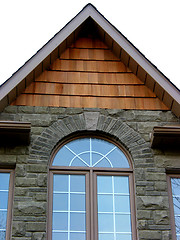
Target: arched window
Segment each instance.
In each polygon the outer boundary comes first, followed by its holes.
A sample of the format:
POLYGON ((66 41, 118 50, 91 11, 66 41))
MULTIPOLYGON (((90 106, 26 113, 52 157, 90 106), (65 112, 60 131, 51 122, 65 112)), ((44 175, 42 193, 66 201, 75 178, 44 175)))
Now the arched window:
POLYGON ((133 193, 132 167, 127 153, 114 142, 98 137, 83 136, 70 141, 65 142, 55 151, 50 165, 49 194, 49 226, 48 239, 57 240, 61 239, 66 240, 130 240, 135 239, 135 219, 133 193))

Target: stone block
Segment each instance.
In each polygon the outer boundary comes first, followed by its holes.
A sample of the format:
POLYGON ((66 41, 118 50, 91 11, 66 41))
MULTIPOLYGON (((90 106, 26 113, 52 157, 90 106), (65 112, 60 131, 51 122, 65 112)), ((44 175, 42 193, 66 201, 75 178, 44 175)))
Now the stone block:
POLYGON ((17 108, 17 106, 12 106, 10 105, 8 106, 4 109, 5 114, 6 113, 15 113, 16 115, 17 111, 18 106, 17 108))
POLYGON ((47 185, 47 174, 38 174, 38 181, 37 179, 38 183, 38 186, 42 187, 46 187, 47 185))
POLYGON ((46 238, 46 234, 41 232, 35 232, 37 233, 33 233, 32 236, 32 240, 45 240, 46 238))
POLYGON ((152 219, 152 211, 150 210, 138 210, 137 213, 137 218, 140 219, 146 219, 144 220, 152 219))
POLYGON ((168 207, 168 197, 164 196, 137 196, 137 208, 142 209, 167 209, 168 207))
POLYGON ((87 131, 88 130, 96 130, 97 128, 98 120, 99 116, 99 112, 85 112, 84 114, 86 126, 87 131))
POLYGON ((37 184, 37 179, 36 178, 32 178, 20 177, 16 177, 15 182, 15 186, 21 187, 25 187, 36 186, 37 184))
POLYGON ((33 222, 28 222, 27 221, 26 226, 27 231, 35 232, 39 232, 44 231, 45 233, 46 229, 46 223, 42 222, 37 222, 39 223, 33 222))
POLYGON ((20 113, 24 113, 33 114, 34 112, 34 107, 32 106, 18 106, 18 112, 20 113))
POLYGON ((16 176, 18 177, 22 177, 26 175, 26 165, 24 164, 17 164, 16 167, 16 176))
POLYGON ((144 230, 139 230, 139 239, 144 240, 161 240, 161 231, 144 230))
POLYGON ((23 222, 13 222, 12 229, 12 236, 20 237, 25 236, 26 232, 26 224, 23 222))
POLYGON ((162 224, 167 224, 168 226, 169 222, 169 218, 168 214, 166 210, 157 210, 153 211, 153 216, 154 220, 157 225, 162 224))
POLYGON ((38 106, 34 107, 34 113, 42 114, 46 114, 47 113, 48 115, 49 111, 49 107, 45 107, 38 106))
MULTIPOLYGON (((46 210, 46 203, 32 201, 29 201, 25 202, 18 202, 18 206, 17 207, 20 214, 25 215, 37 216, 38 215, 45 214, 46 210)), ((34 220, 35 222, 35 217, 34 220)), ((36 222, 35 224, 37 224, 36 222)))
POLYGON ((145 179, 148 180, 153 181, 151 180, 158 181, 166 181, 166 174, 165 173, 161 173, 155 172, 154 173, 150 172, 146 172, 145 175, 145 179))
POLYGON ((27 168, 27 172, 31 172, 34 173, 32 172, 37 173, 47 173, 47 165, 42 165, 42 163, 39 167, 39 164, 28 164, 27 168))

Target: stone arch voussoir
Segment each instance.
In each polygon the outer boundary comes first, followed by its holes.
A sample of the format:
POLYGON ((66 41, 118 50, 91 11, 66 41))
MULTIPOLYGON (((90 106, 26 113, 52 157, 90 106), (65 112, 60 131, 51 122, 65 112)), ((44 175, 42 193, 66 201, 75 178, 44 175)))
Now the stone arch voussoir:
POLYGON ((63 138, 71 134, 81 131, 98 131, 110 135, 115 138, 119 140, 120 142, 127 150, 131 154, 133 161, 140 158, 143 158, 144 154, 147 156, 152 157, 151 149, 148 143, 144 140, 140 134, 129 126, 124 122, 119 119, 114 117, 101 114, 98 112, 90 112, 86 111, 83 113, 74 115, 66 117, 55 122, 50 126, 45 129, 41 134, 32 144, 30 151, 30 158, 42 159, 48 163, 49 159, 53 149, 63 138))

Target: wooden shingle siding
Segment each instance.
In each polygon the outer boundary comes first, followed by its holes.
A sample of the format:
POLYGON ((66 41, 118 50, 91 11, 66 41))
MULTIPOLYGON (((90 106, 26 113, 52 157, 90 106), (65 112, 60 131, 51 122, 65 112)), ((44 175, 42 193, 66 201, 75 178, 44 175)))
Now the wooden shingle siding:
MULTIPOLYGON (((51 64, 50 68, 39 75, 11 105, 49 106, 58 107, 76 107, 99 108, 108 108, 131 109, 162 110, 166 110, 168 109, 146 85, 136 76, 129 67, 128 58, 126 65, 111 52, 103 42, 98 39, 90 38, 80 38, 68 48, 51 64)), ((125 52, 122 57, 126 57, 125 52)), ((131 59, 129 59, 130 65, 131 67, 131 59)))

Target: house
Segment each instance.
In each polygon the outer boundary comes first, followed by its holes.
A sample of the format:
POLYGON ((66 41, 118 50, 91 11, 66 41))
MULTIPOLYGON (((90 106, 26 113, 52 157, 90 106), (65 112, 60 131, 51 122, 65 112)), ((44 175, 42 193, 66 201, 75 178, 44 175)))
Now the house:
POLYGON ((179 202, 180 170, 180 91, 143 55, 92 5, 88 4, 59 32, 12 76, 0 88, 0 193, 0 239, 25 240, 59 239, 68 240, 137 240, 158 239, 167 240, 180 238, 179 202))

